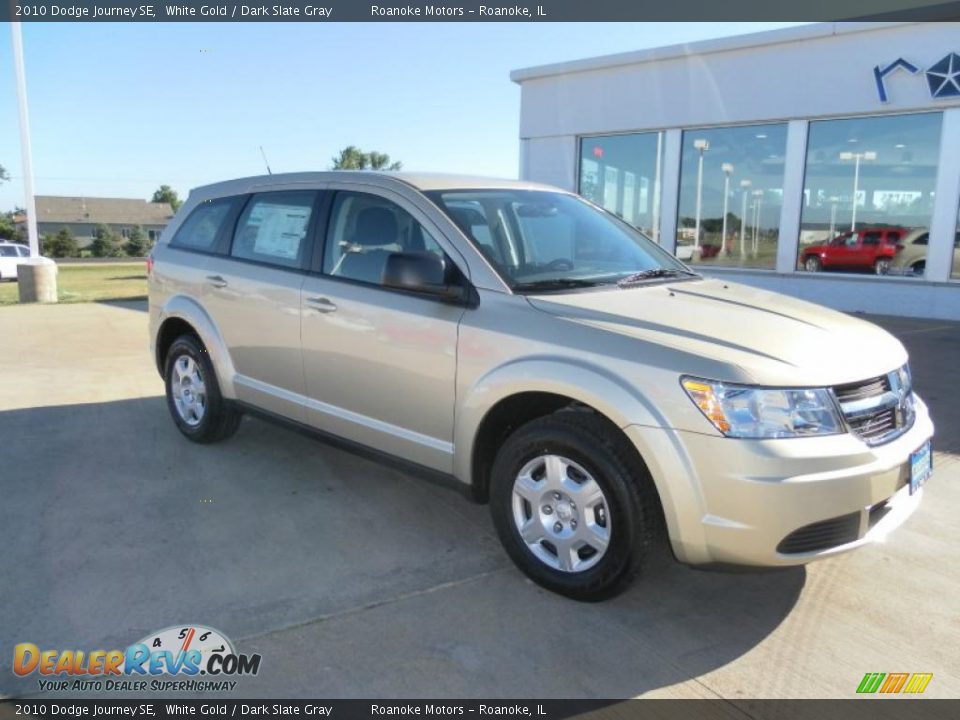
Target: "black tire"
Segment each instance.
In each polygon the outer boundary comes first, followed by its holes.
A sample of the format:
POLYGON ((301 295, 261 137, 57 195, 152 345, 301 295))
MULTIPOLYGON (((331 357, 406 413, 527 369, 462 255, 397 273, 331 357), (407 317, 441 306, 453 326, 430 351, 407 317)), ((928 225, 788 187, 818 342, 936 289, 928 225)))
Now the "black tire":
POLYGON ((819 272, 822 268, 822 264, 819 258, 815 256, 808 256, 804 261, 804 269, 809 272, 819 272))
POLYGON ((590 412, 563 411, 530 421, 510 435, 498 452, 492 470, 490 493, 491 515, 501 541, 516 566, 536 583, 552 591, 580 601, 598 601, 612 597, 626 589, 642 569, 661 517, 659 499, 648 471, 618 429, 608 421, 590 412), (513 495, 514 481, 523 467, 540 455, 557 454, 574 461, 590 474, 603 491, 611 522, 609 543, 599 562, 581 572, 569 572, 554 568, 537 558, 521 537, 513 513, 513 495))
POLYGON ((921 260, 914 263, 911 267, 913 274, 916 275, 923 276, 925 273, 925 260, 921 260))
POLYGON ((889 271, 893 261, 889 258, 881 258, 876 260, 874 266, 874 270, 875 274, 880 275, 886 275, 889 271))
POLYGON ((182 335, 173 342, 168 350, 164 365, 164 376, 168 408, 177 427, 184 436, 197 443, 211 443, 223 440, 234 434, 238 428, 243 414, 225 400, 221 394, 215 371, 207 351, 197 337, 190 335, 182 335), (201 419, 193 423, 187 421, 181 414, 177 407, 173 386, 175 379, 175 364, 183 357, 191 359, 200 373, 206 390, 204 408, 201 419))

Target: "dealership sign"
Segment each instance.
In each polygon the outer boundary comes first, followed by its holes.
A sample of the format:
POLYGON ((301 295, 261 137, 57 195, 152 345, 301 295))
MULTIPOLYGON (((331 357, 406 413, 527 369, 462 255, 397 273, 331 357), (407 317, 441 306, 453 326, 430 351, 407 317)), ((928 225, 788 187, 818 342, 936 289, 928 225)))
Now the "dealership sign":
POLYGON ((886 103, 888 98, 885 82, 887 76, 901 69, 913 76, 923 72, 932 99, 943 99, 960 97, 960 54, 951 52, 925 70, 904 58, 900 58, 884 66, 878 65, 874 68, 875 81, 880 101, 886 103))

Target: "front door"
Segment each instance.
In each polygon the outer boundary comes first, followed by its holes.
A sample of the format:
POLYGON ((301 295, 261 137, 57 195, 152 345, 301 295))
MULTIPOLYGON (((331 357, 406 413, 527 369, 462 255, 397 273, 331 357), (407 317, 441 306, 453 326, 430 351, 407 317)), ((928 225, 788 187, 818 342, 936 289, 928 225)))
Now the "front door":
POLYGON ((321 272, 308 276, 303 285, 302 342, 308 404, 308 422, 322 430, 444 472, 452 472, 452 461, 458 326, 465 307, 426 296, 384 288, 381 283, 387 256, 392 252, 433 252, 446 258, 440 245, 425 227, 430 224, 413 206, 387 190, 364 192, 340 190, 333 197, 321 262, 313 264, 321 272))

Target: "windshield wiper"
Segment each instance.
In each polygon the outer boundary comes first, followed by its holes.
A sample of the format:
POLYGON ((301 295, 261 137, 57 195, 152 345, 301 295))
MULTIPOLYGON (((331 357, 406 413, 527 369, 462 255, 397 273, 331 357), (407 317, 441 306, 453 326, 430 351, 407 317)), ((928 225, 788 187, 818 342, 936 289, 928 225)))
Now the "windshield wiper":
POLYGON ((518 291, 535 290, 560 290, 564 289, 592 287, 603 284, 596 280, 592 280, 579 278, 553 278, 514 284, 513 289, 518 291))
POLYGON ((625 287, 652 279, 686 276, 695 277, 700 277, 698 273, 686 270, 659 268, 636 272, 621 279, 616 283, 621 287, 625 287))

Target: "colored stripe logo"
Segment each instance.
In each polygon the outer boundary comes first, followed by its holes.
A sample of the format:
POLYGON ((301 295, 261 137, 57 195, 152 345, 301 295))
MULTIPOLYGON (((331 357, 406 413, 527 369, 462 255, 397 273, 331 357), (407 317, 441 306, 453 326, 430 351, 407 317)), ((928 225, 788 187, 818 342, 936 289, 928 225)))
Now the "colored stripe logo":
POLYGON ((868 673, 864 675, 856 691, 859 694, 922 694, 933 677, 933 673, 868 673))

